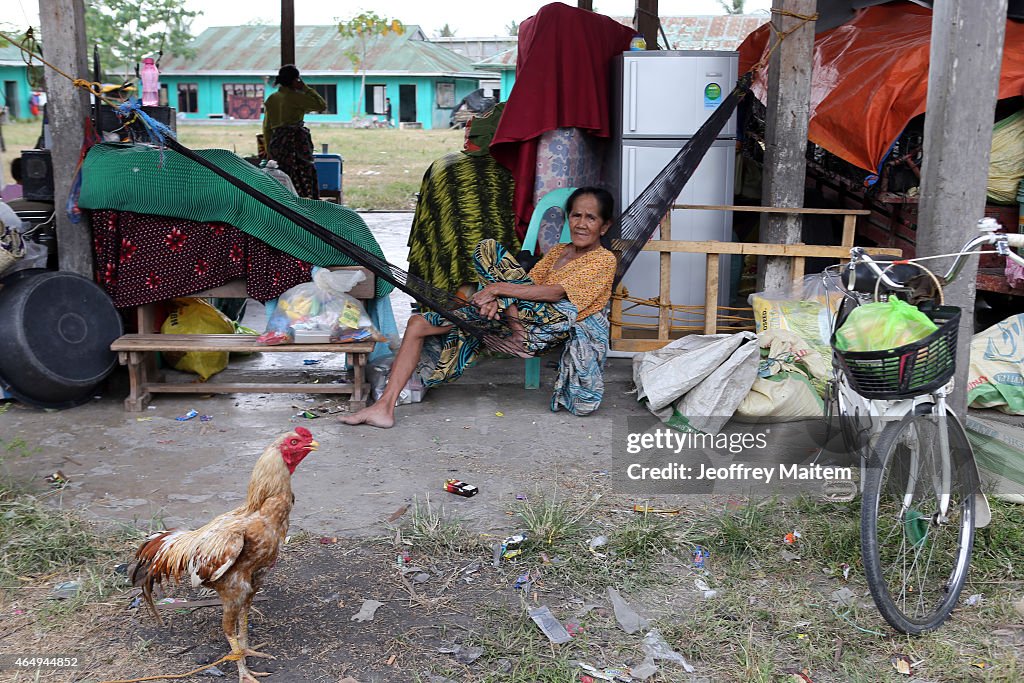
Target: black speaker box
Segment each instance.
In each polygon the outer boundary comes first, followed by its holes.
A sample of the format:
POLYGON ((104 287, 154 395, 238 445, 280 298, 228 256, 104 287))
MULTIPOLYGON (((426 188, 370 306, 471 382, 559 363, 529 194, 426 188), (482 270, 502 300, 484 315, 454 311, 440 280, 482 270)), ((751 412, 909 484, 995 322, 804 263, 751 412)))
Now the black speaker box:
MULTIPOLYGON (((99 127, 101 133, 116 133, 122 141, 133 139, 145 142, 149 141, 142 123, 137 121, 126 129, 112 107, 105 105, 101 105, 99 127)), ((172 131, 176 131, 176 110, 168 106, 143 106, 142 111, 158 122, 168 126, 172 131)))
POLYGON ((21 154, 23 194, 24 198, 28 200, 49 202, 54 200, 54 188, 53 171, 50 150, 23 150, 21 154))

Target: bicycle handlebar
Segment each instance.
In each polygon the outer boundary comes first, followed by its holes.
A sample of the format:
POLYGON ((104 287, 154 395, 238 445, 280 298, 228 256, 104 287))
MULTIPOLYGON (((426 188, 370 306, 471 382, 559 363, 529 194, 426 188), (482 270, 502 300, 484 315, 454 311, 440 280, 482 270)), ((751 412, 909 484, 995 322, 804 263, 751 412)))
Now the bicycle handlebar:
MULTIPOLYGON (((1004 256, 1024 267, 1024 258, 1012 249, 1017 248, 1024 248, 1024 233, 994 233, 999 224, 992 218, 985 218, 978 222, 979 229, 985 233, 968 241, 955 255, 955 260, 942 279, 946 284, 956 279, 962 269, 967 257, 977 252, 976 248, 985 245, 993 245, 997 254, 1004 256)), ((849 267, 853 268, 858 264, 864 264, 889 288, 895 290, 905 289, 904 285, 893 280, 862 247, 853 247, 851 251, 851 261, 849 267)), ((915 263, 915 259, 907 259, 904 263, 915 263)))

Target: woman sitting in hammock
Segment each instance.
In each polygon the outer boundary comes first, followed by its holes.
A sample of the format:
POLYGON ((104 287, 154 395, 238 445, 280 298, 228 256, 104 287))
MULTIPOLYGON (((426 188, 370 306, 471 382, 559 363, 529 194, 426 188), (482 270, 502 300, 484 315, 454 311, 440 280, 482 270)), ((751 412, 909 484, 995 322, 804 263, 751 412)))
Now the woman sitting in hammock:
MULTIPOLYGON (((608 348, 609 326, 603 311, 610 298, 616 266, 615 256, 599 242, 610 226, 613 212, 613 198, 604 188, 582 187, 573 192, 566 203, 572 243, 553 246, 528 274, 505 249, 492 240, 480 241, 473 256, 478 274, 487 284, 473 295, 470 305, 456 312, 474 325, 483 326, 493 320, 497 329, 511 330, 510 340, 516 354, 527 358, 565 341, 551 405, 553 412, 563 406, 576 415, 587 415, 598 408, 603 394, 602 370, 608 348)), ((396 400, 417 367, 426 387, 456 380, 475 357, 481 341, 457 328, 437 313, 429 312, 411 317, 382 396, 375 404, 340 420, 345 423, 390 428, 393 424, 396 400)))

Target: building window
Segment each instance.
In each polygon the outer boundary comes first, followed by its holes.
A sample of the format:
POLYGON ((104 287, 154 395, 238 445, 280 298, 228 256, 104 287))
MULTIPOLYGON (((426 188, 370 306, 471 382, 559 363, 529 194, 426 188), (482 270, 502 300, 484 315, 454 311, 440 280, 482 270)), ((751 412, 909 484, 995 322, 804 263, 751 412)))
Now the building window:
POLYGON ((177 86, 178 99, 177 108, 179 112, 188 113, 198 113, 198 108, 197 93, 198 87, 196 83, 179 83, 177 86))
POLYGON ((386 108, 385 100, 386 96, 386 85, 371 85, 367 84, 365 92, 365 110, 367 114, 374 115, 384 115, 386 108))
POLYGON ((256 120, 260 119, 264 97, 264 85, 253 83, 239 83, 233 84, 229 83, 223 85, 224 109, 225 115, 238 119, 256 120))
POLYGON ((451 109, 455 107, 455 84, 451 82, 437 82, 436 87, 436 107, 443 109, 451 109))
POLYGON ((336 84, 309 84, 327 103, 326 114, 338 114, 336 84))

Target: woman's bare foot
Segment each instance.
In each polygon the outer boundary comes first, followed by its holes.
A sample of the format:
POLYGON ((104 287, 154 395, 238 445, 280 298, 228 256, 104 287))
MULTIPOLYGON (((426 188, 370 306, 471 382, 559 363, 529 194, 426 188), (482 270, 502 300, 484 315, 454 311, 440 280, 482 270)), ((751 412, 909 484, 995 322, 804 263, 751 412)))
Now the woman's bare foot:
POLYGON ((394 419, 393 412, 387 411, 385 402, 379 401, 378 402, 353 414, 343 416, 339 418, 340 422, 351 425, 365 424, 384 429, 393 427, 394 423, 394 419))

